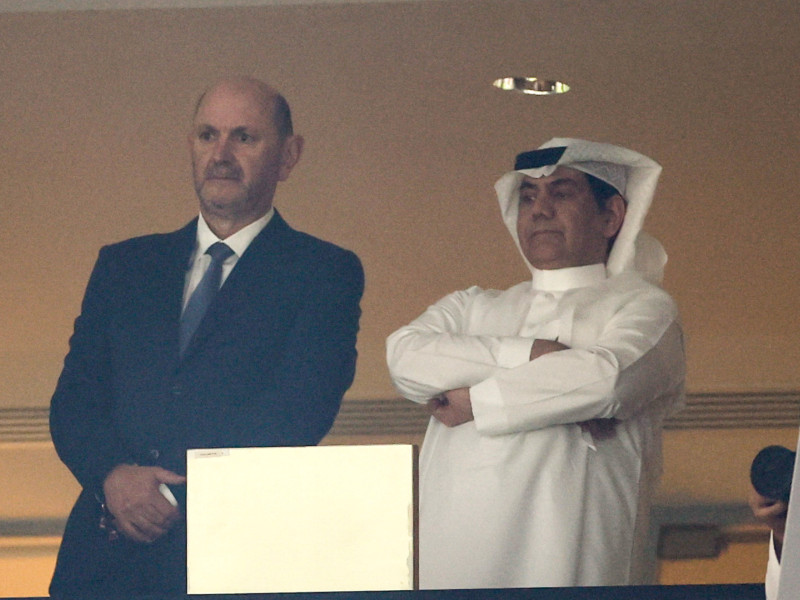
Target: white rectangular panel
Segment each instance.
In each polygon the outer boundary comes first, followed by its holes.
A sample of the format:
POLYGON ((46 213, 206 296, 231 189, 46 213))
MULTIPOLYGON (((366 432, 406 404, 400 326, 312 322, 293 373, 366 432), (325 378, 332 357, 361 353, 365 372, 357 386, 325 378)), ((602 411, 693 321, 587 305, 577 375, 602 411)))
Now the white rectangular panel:
POLYGON ((188 594, 387 590, 406 590, 414 588, 415 548, 414 447, 406 445, 383 445, 375 446, 334 446, 287 448, 247 448, 190 450, 187 455, 188 594))

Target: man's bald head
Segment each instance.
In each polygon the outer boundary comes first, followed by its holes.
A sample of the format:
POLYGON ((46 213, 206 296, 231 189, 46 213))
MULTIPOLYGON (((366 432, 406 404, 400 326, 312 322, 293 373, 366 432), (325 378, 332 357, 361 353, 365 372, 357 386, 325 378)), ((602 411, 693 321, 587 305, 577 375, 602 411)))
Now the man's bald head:
POLYGON ((255 78, 246 76, 237 76, 220 79, 211 86, 198 98, 193 117, 196 117, 198 111, 208 95, 220 89, 249 93, 262 107, 265 114, 271 115, 272 121, 282 141, 294 134, 290 108, 284 96, 274 88, 265 82, 255 78))

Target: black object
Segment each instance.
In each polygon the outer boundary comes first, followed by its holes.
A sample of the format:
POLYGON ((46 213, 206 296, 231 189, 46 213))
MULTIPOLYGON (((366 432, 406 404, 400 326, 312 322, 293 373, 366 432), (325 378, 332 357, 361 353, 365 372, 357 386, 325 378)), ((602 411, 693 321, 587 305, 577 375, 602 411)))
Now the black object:
MULTIPOLYGON (((401 591, 282 593, 270 594, 172 595, 163 594, 153 595, 98 596, 80 595, 80 600, 763 600, 765 596, 764 583, 752 584, 691 585, 651 585, 561 588, 445 590, 401 591)), ((75 596, 54 596, 51 600, 74 600, 75 596)), ((28 600, 47 600, 47 598, 31 598, 28 600)))
POLYGON ((752 462, 750 475, 752 484, 756 491, 763 496, 770 499, 783 501, 788 503, 790 494, 796 453, 782 446, 774 445, 763 448, 757 455, 752 462))
POLYGON ((566 146, 560 146, 534 150, 522 153, 517 155, 515 163, 514 170, 521 170, 537 168, 545 166, 557 164, 567 148, 566 146))

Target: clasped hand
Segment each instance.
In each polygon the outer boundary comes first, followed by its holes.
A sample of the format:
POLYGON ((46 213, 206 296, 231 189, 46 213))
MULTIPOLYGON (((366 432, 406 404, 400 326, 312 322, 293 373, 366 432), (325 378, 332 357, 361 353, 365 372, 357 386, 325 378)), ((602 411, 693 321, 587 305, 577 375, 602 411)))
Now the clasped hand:
POLYGON ((448 391, 431 398, 428 402, 428 410, 431 415, 445 425, 449 427, 454 427, 465 423, 474 420, 470 397, 469 388, 464 387, 448 391))
POLYGON ((159 485, 163 483, 176 485, 185 483, 186 478, 171 471, 158 467, 145 467, 133 465, 119 465, 110 472, 103 485, 106 507, 113 517, 113 524, 118 531, 131 540, 142 543, 152 543, 165 534, 182 516, 178 508, 173 506, 159 491, 159 485))

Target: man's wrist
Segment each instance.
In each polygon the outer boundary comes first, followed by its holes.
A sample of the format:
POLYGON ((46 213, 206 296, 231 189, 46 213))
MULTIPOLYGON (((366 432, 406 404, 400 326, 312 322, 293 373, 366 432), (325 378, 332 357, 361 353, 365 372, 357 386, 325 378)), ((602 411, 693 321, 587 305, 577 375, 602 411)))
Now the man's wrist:
POLYGON ((95 492, 95 498, 98 502, 100 513, 98 524, 99 529, 106 534, 109 542, 114 542, 119 539, 120 534, 115 525, 115 519, 113 515, 109 510, 106 503, 104 494, 95 492))

